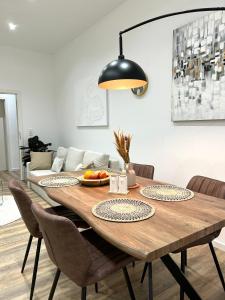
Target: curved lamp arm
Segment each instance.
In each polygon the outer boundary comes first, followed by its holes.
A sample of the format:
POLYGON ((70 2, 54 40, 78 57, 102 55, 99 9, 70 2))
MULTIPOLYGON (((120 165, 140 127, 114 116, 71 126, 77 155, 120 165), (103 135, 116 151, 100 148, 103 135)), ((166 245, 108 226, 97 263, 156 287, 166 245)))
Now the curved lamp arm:
POLYGON ((198 12, 219 11, 225 11, 225 7, 210 7, 208 8, 202 8, 186 10, 172 13, 170 13, 158 16, 139 23, 128 28, 119 32, 119 43, 120 55, 122 58, 123 54, 123 45, 122 36, 123 34, 133 30, 137 28, 152 22, 162 19, 178 15, 185 14, 193 13, 198 12))
POLYGON ((106 89, 126 89, 138 87, 143 86, 147 83, 147 79, 145 74, 142 68, 136 63, 132 61, 125 58, 123 52, 123 44, 122 35, 132 30, 142 26, 149 23, 162 19, 178 15, 198 12, 221 11, 225 11, 225 7, 210 7, 208 8, 200 8, 187 10, 161 15, 147 20, 132 26, 124 30, 119 32, 119 55, 118 60, 115 60, 108 64, 103 70, 99 78, 98 83, 99 87, 106 89))

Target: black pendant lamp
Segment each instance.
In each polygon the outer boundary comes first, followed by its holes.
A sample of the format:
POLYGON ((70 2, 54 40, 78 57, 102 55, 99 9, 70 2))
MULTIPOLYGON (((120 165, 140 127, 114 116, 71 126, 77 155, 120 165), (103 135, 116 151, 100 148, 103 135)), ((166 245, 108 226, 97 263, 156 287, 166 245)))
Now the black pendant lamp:
POLYGON ((212 11, 224 11, 225 7, 214 7, 210 8, 200 8, 171 13, 159 16, 142 22, 135 25, 124 30, 119 33, 119 40, 120 54, 117 60, 115 60, 106 65, 99 77, 98 84, 99 87, 105 89, 112 89, 116 90, 125 89, 129 89, 141 87, 148 83, 145 73, 141 67, 135 62, 131 60, 125 58, 123 54, 122 35, 125 33, 143 25, 165 18, 177 15, 197 12, 212 11))
POLYGON ((121 32, 119 38, 120 50, 120 54, 117 60, 115 60, 106 65, 101 74, 99 78, 98 84, 100 88, 107 89, 126 89, 137 88, 146 85, 148 82, 145 73, 141 67, 135 62, 131 60, 125 59, 123 54, 122 41, 122 36, 121 32))

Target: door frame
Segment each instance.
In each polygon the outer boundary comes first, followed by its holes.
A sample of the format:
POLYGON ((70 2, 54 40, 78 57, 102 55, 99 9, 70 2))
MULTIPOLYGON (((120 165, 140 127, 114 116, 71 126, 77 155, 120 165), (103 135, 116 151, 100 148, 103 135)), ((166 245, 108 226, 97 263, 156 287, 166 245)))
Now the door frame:
MULTIPOLYGON (((23 126, 22 109, 22 97, 21 92, 16 90, 0 89, 0 94, 4 95, 4 94, 8 95, 7 94, 15 95, 16 99, 17 117, 18 136, 18 147, 23 146, 24 144, 23 126)), ((20 173, 23 170, 21 156, 21 151, 19 151, 19 159, 20 173)), ((7 166, 9 169, 8 160, 8 155, 6 152, 7 160, 7 166)), ((7 143, 6 146, 7 148, 7 143)))

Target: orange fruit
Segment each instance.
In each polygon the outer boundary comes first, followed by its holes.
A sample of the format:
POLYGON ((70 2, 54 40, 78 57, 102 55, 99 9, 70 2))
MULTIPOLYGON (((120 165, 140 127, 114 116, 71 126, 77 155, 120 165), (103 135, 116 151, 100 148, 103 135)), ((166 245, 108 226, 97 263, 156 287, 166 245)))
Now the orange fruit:
POLYGON ((90 177, 90 176, 95 172, 91 170, 88 170, 84 173, 83 178, 85 179, 89 179, 90 177))

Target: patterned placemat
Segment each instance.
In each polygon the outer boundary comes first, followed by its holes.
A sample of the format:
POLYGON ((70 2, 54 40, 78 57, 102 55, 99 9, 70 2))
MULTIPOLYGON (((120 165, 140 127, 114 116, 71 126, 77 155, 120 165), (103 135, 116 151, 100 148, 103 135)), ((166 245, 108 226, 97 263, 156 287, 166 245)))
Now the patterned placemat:
POLYGON ((194 193, 190 190, 178 187, 174 185, 154 185, 150 186, 147 186, 141 189, 140 192, 143 196, 152 199, 162 201, 181 201, 188 200, 194 197, 194 193))
POLYGON ((38 184, 41 186, 50 187, 60 187, 71 186, 75 185, 79 183, 79 181, 76 177, 70 176, 57 176, 53 177, 48 177, 44 179, 40 180, 38 184))
POLYGON ((135 222, 144 220, 149 218, 154 215, 155 209, 150 205, 142 201, 134 199, 122 198, 118 198, 114 199, 111 199, 103 201, 98 204, 92 208, 92 213, 97 217, 104 220, 115 222, 135 222))

